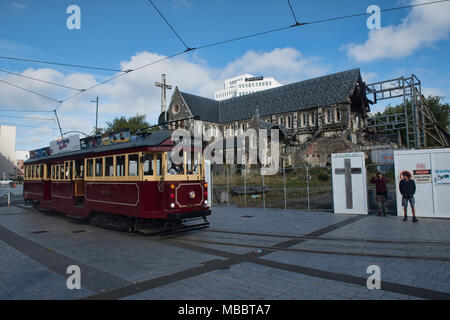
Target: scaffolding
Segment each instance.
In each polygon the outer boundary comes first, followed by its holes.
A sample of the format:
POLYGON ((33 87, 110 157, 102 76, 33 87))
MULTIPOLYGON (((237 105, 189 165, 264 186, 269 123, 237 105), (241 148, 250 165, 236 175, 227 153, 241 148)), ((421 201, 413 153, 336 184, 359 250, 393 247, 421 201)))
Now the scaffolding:
POLYGON ((399 113, 379 116, 375 116, 368 119, 367 124, 368 128, 376 128, 378 132, 396 132, 400 135, 400 130, 405 130, 406 141, 402 143, 408 148, 413 148, 418 149, 428 147, 427 139, 431 138, 441 146, 448 146, 448 134, 445 129, 440 128, 433 114, 426 103, 422 93, 421 81, 413 74, 408 78, 403 77, 369 84, 366 84, 366 94, 373 95, 374 103, 378 101, 397 98, 403 98, 404 113, 399 113), (410 108, 406 103, 410 101, 410 108))

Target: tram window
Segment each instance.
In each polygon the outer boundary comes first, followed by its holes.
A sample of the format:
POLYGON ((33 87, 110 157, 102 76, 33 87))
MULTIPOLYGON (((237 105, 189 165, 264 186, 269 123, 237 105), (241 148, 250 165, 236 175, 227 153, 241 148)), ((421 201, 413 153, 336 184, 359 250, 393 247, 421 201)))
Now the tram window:
POLYGON ((56 168, 55 166, 51 166, 51 179, 54 180, 56 175, 56 168))
POLYGON ((199 153, 197 152, 190 152, 190 156, 188 152, 187 167, 187 174, 198 174, 199 170, 199 160, 198 162, 199 157, 199 153))
POLYGON ((93 159, 87 159, 86 162, 86 177, 93 177, 93 159))
POLYGON ((62 178, 66 179, 70 179, 71 178, 70 175, 70 166, 69 162, 66 161, 64 165, 64 177, 62 178))
POLYGON ((138 158, 138 154, 131 154, 129 155, 128 156, 128 176, 137 176, 139 175, 138 168, 139 159, 138 158))
POLYGON ((125 157, 124 155, 122 156, 116 156, 116 176, 125 176, 125 157))
POLYGON ((149 175, 153 175, 154 167, 154 154, 144 154, 143 158, 142 156, 143 162, 143 174, 148 176, 149 175))
POLYGON ((46 169, 46 178, 49 179, 50 179, 51 174, 50 165, 46 164, 45 163, 46 169))
POLYGON ((75 178, 78 179, 83 178, 84 176, 84 161, 80 159, 81 160, 75 160, 75 178))
POLYGON ((65 178, 64 165, 60 165, 59 168, 59 178, 60 180, 64 180, 65 178))
POLYGON ((43 164, 39 165, 38 169, 39 169, 38 177, 42 179, 43 177, 44 179, 43 165, 41 165, 43 164))
POLYGON ((98 177, 102 177, 103 175, 103 158, 96 158, 95 161, 95 176, 98 177))
POLYGON ((105 160, 105 176, 114 176, 114 168, 113 157, 106 157, 105 160))
MULTIPOLYGON (((183 161, 179 164, 175 163, 180 160, 179 158, 183 159, 181 155, 179 153, 178 156, 175 152, 171 152, 167 154, 167 171, 169 175, 179 175, 184 174, 184 166, 183 161)), ((183 151, 179 151, 180 153, 183 151)))
POLYGON ((158 153, 156 157, 156 176, 161 176, 162 174, 162 154, 160 153, 158 153))

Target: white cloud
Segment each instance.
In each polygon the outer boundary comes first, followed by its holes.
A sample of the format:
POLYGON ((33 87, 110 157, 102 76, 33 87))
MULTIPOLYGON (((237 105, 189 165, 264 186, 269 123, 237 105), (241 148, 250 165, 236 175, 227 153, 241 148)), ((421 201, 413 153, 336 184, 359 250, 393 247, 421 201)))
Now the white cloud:
POLYGON ((368 84, 374 82, 375 82, 378 77, 378 74, 375 72, 361 72, 361 76, 364 82, 366 82, 368 84))
MULTIPOLYGON (((306 57, 300 52, 292 48, 282 48, 267 52, 249 51, 220 69, 212 67, 195 55, 189 56, 179 56, 130 73, 83 93, 61 105, 57 110, 63 131, 75 130, 90 133, 95 125, 95 103, 91 102, 96 96, 100 96, 99 111, 99 127, 104 126, 106 122, 123 115, 128 117, 137 113, 146 114, 149 123, 155 123, 160 113, 160 88, 155 87, 155 82, 160 81, 162 72, 167 74, 167 80, 174 88, 167 93, 168 104, 176 85, 182 91, 212 98, 216 90, 223 89, 223 80, 245 73, 275 77, 280 82, 285 84, 325 74, 330 69, 322 65, 318 57, 306 57)), ((90 73, 64 73, 50 68, 36 69, 28 68, 21 74, 82 89, 96 85, 105 79, 90 73)), ((9 108, 43 110, 53 110, 57 104, 49 100, 0 83, 1 108, 9 108)), ((0 78, 61 100, 77 92, 26 79, 19 78, 9 74, 0 78)), ((132 69, 166 57, 161 54, 148 52, 140 52, 120 63, 122 69, 132 69)), ((27 139, 17 139, 21 142, 20 149, 32 149, 47 145, 51 134, 35 137, 33 129, 23 128, 17 135, 33 135, 28 144, 24 144, 27 139), (36 143, 37 138, 42 143, 36 143)), ((38 122, 26 122, 34 124, 38 122)), ((48 127, 54 127, 45 123, 48 127)))
POLYGON ((17 10, 22 10, 26 8, 29 4, 29 2, 24 3, 18 2, 12 2, 10 3, 10 7, 11 7, 17 10))
MULTIPOLYGON (((369 36, 366 42, 361 44, 352 43, 343 45, 341 49, 347 51, 347 55, 359 62, 369 62, 381 59, 399 59, 410 55, 421 48, 430 47, 438 41, 447 38, 450 32, 450 3, 445 2, 437 4, 427 5, 412 8, 408 15, 404 18, 400 24, 387 26, 379 30, 373 30, 369 32, 369 36)), ((425 3, 422 0, 412 0, 411 4, 425 3)))
POLYGON ((445 96, 445 92, 438 88, 432 88, 422 87, 422 94, 427 97, 430 95, 433 96, 441 96, 439 97, 445 96))
POLYGON ((193 4, 186 0, 172 0, 172 8, 175 9, 179 9, 190 8, 192 5, 193 4))
POLYGON ((277 48, 270 52, 264 52, 260 53, 253 51, 249 51, 240 58, 228 64, 221 74, 223 78, 229 78, 244 73, 251 73, 274 77, 281 82, 288 83, 298 81, 303 79, 316 77, 322 75, 329 69, 321 65, 319 57, 304 57, 301 52, 293 48, 285 48, 281 49, 277 48))

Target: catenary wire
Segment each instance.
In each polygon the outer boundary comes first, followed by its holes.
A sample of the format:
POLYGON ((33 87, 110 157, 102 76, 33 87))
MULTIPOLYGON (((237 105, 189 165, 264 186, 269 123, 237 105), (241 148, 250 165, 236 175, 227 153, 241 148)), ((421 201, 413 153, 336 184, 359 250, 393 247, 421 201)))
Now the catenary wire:
POLYGON ((0 68, 0 72, 1 72, 24 78, 49 84, 65 88, 81 92, 85 90, 83 89, 79 89, 72 87, 63 85, 48 81, 40 79, 33 77, 23 75, 9 71, 1 69, 0 68))

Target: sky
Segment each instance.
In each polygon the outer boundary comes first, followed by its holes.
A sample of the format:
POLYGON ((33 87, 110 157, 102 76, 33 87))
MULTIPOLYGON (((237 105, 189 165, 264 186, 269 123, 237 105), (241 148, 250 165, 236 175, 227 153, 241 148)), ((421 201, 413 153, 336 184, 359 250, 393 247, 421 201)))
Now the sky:
MULTIPOLYGON (((285 84, 360 67, 364 82, 368 83, 415 75, 422 81, 423 93, 450 98, 450 1, 436 4, 381 13, 381 29, 369 30, 366 22, 369 15, 341 20, 306 25, 247 39, 192 51, 130 73, 80 94, 62 104, 6 84, 1 79, 56 100, 64 100, 79 91, 62 88, 0 71, 0 109, 50 111, 56 108, 63 132, 76 131, 91 133, 95 125, 95 97, 99 97, 99 128, 118 116, 131 116, 137 113, 145 114, 148 122, 155 123, 160 113, 160 88, 155 87, 155 82, 160 81, 162 72, 167 74, 167 80, 174 88, 167 93, 170 98, 176 86, 182 91, 212 98, 215 91, 222 89, 224 80, 244 73, 272 77, 285 84)), ((187 49, 158 14, 148 0, 1 0, 0 5, 0 56, 40 60, 121 70, 132 69, 183 51, 187 49), (71 4, 80 7, 80 29, 69 29, 66 21, 71 19, 72 11, 66 11, 71 4)), ((164 0, 152 0, 187 45, 192 48, 219 41, 292 25, 295 21, 286 0, 164 0)), ((0 59, 0 69, 80 89, 90 88, 118 74, 118 72, 69 67, 0 59)), ((0 125, 17 125, 16 150, 31 150, 47 146, 58 137, 59 131, 52 112, 25 113, 0 110, 0 125)), ((382 9, 428 2, 433 0, 371 0, 349 1, 318 0, 314 1, 290 0, 298 22, 308 22, 366 12, 369 5, 377 5, 382 9)), ((393 100, 372 106, 372 112, 383 110, 388 103, 395 105, 400 102, 393 100)))

